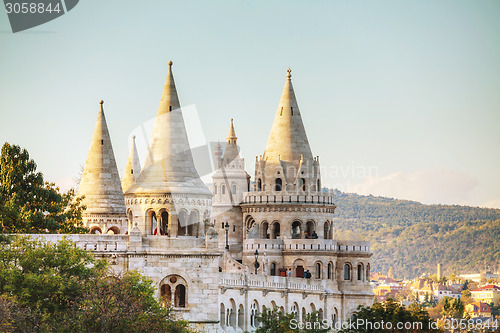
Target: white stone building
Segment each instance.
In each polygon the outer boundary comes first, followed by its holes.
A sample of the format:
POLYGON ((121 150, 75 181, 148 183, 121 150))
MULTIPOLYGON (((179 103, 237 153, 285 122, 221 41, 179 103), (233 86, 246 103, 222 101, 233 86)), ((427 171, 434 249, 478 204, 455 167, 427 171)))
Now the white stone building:
MULTIPOLYGON (((172 73, 172 62, 169 62, 168 73, 144 165, 141 169, 134 140, 121 184, 104 114, 102 101, 78 195, 85 195, 86 211, 83 219, 93 235, 70 235, 77 245, 109 259, 115 272, 136 269, 153 279, 162 302, 172 306, 176 312, 199 330, 205 332, 254 330, 259 324, 256 316, 266 307, 295 313, 297 319, 302 320, 308 312, 317 311, 320 317, 333 324, 350 317, 359 304, 370 305, 373 299, 369 282, 371 253, 369 242, 334 240, 332 219, 335 208, 333 194, 321 191, 319 157, 314 157, 310 149, 293 88, 289 69, 274 122, 264 154, 256 159, 254 186, 250 189, 250 179, 238 150, 237 139, 232 120, 225 150, 217 155, 219 169, 214 173, 212 191, 201 180, 194 165, 172 73)), ((61 235, 46 235, 45 238, 56 241, 61 235)))

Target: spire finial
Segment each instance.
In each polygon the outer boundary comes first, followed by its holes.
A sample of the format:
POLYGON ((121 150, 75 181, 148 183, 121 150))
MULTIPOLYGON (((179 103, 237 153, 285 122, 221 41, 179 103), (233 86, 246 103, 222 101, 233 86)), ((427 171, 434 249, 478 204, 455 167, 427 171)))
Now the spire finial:
POLYGON ((136 136, 135 135, 132 135, 132 138, 135 142, 136 136))
POLYGON ((102 100, 99 101, 100 107, 100 112, 103 112, 103 107, 104 101, 102 100))
POLYGON ((289 68, 287 70, 287 74, 286 76, 289 80, 291 77, 291 69, 289 68))
POLYGON ((171 67, 172 67, 173 63, 172 61, 168 61, 168 66, 171 67))

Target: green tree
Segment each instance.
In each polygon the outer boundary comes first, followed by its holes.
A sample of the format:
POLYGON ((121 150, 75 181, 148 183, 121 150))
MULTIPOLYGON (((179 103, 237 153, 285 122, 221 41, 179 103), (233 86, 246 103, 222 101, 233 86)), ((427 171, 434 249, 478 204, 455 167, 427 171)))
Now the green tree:
POLYGON ((329 327, 321 322, 317 311, 307 314, 302 323, 296 320, 293 313, 283 313, 278 308, 272 309, 265 308, 263 312, 257 317, 262 326, 257 328, 256 333, 290 333, 294 332, 299 333, 325 333, 329 331, 329 327))
POLYGON ((345 328, 338 332, 347 333, 364 333, 407 332, 440 332, 432 327, 432 321, 426 311, 416 303, 412 304, 408 309, 391 299, 389 299, 382 303, 374 303, 371 307, 359 306, 356 312, 352 317, 351 322, 360 324, 345 328), (403 325, 400 327, 397 325, 403 325))
POLYGON ((83 227, 82 213, 85 208, 81 204, 82 198, 75 198, 74 190, 61 194, 55 184, 44 181, 42 173, 36 171, 36 163, 29 156, 28 151, 17 146, 5 143, 1 149, 0 162, 0 214, 1 232, 6 233, 87 233, 87 229, 83 227))
POLYGON ((170 310, 160 306, 154 295, 154 288, 151 280, 134 271, 128 272, 122 276, 110 273, 108 264, 104 259, 96 260, 91 253, 79 248, 69 241, 64 239, 56 244, 35 240, 22 236, 13 236, 11 242, 0 242, 0 331, 5 332, 167 332, 181 333, 189 332, 186 322, 175 320, 170 310))
POLYGON ((441 300, 443 304, 443 308, 441 314, 442 314, 444 318, 463 318, 464 306, 464 305, 460 299, 453 298, 451 297, 446 296, 441 300))

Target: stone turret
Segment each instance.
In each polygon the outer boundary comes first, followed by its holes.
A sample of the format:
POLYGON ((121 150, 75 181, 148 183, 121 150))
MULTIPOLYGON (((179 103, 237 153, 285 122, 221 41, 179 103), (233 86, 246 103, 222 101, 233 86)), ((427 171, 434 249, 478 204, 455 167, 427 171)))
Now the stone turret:
POLYGON ((307 192, 316 192, 321 190, 319 167, 319 158, 313 158, 291 80, 291 70, 288 69, 285 83, 264 154, 256 160, 255 191, 264 191, 270 194, 276 192, 296 193, 307 192))
POLYGON ((174 236, 203 236, 205 231, 205 223, 209 221, 209 216, 212 194, 200 178, 194 164, 172 71, 172 61, 168 62, 168 72, 149 145, 144 166, 132 185, 125 192, 129 220, 133 220, 133 224, 137 224, 144 235, 152 234, 174 236))
POLYGON ((100 100, 100 107, 86 162, 79 187, 78 196, 85 196, 83 203, 86 207, 83 217, 85 225, 91 229, 91 232, 103 233, 107 232, 118 233, 125 233, 127 227, 125 203, 116 162, 103 108, 104 101, 100 100))
POLYGON ((230 127, 228 135, 226 139, 226 145, 224 153, 220 159, 219 157, 221 152, 216 151, 216 157, 219 158, 219 169, 212 175, 214 196, 213 203, 213 212, 215 229, 219 232, 219 248, 224 249, 226 245, 226 232, 227 231, 229 250, 233 257, 237 259, 241 259, 241 255, 243 238, 243 223, 241 218, 242 214, 240 204, 243 198, 243 194, 249 190, 250 178, 249 174, 245 170, 244 160, 239 154, 237 143, 237 139, 234 128, 233 119, 231 119, 230 127), (229 223, 226 231, 225 222, 229 223))
POLYGON ((141 172, 140 162, 136 146, 135 139, 135 134, 132 138, 132 144, 130 149, 129 156, 127 162, 122 180, 122 189, 125 193, 135 182, 136 177, 141 172))

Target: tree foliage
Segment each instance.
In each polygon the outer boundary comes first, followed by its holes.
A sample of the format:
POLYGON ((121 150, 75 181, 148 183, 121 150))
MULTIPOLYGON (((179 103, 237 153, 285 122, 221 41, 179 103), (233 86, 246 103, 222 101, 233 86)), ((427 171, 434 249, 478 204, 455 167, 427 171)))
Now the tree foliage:
POLYGON ((317 311, 307 314, 303 322, 298 321, 293 313, 284 313, 277 308, 271 309, 265 308, 261 314, 259 314, 258 319, 260 326, 257 328, 256 333, 290 333, 294 332, 299 333, 324 333, 329 332, 329 327, 321 321, 319 319, 317 311))
POLYGON ((366 332, 375 333, 398 332, 404 332, 408 333, 412 332, 440 332, 432 327, 432 321, 426 311, 416 303, 411 304, 407 309, 399 303, 390 298, 382 303, 374 303, 372 307, 359 306, 357 312, 352 316, 351 323, 360 323, 352 326, 347 326, 338 332, 344 333, 362 333, 366 332), (398 323, 402 323, 404 326, 398 327, 398 323), (403 324, 409 323, 407 327, 403 324))
POLYGON ((82 198, 75 198, 75 193, 73 189, 61 194, 55 184, 44 181, 42 173, 36 171, 36 163, 29 156, 28 151, 17 146, 5 143, 1 149, 0 162, 0 221, 3 233, 87 233, 87 229, 83 227, 82 218, 82 213, 85 207, 81 205, 82 198))
POLYGON ((73 243, 64 239, 56 244, 47 243, 19 236, 13 238, 11 242, 0 243, 0 331, 5 332, 175 332, 183 333, 188 331, 186 322, 175 320, 169 310, 161 306, 154 296, 154 288, 151 280, 134 271, 119 275, 111 274, 107 263, 104 259, 98 260, 85 250, 77 248, 73 243))
POLYGON ((387 272, 390 267, 394 267, 394 275, 399 278, 419 276, 423 273, 435 273, 437 262, 446 263, 447 272, 465 273, 483 270, 485 266, 496 267, 500 259, 500 242, 496 241, 500 238, 500 209, 492 209, 453 205, 425 205, 417 202, 380 197, 360 195, 335 191, 335 202, 337 207, 334 216, 335 227, 340 237, 352 237, 370 240, 373 252, 372 263, 372 271, 387 272))

